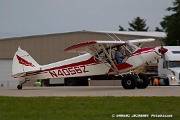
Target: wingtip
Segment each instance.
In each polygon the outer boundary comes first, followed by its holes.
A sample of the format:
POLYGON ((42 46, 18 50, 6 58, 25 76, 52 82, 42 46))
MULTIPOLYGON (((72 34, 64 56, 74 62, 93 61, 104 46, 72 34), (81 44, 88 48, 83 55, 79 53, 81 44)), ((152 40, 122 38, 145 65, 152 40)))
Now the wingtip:
POLYGON ((148 38, 148 42, 155 41, 155 39, 153 38, 148 38))

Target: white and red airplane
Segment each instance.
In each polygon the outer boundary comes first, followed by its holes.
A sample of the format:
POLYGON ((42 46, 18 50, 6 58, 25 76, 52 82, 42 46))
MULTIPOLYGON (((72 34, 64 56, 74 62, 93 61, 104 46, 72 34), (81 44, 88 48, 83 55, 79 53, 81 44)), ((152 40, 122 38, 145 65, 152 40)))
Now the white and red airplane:
POLYGON ((89 76, 102 75, 106 74, 119 76, 122 77, 122 86, 126 89, 134 89, 135 87, 140 88, 145 88, 148 86, 149 82, 148 78, 145 75, 136 73, 134 70, 140 66, 151 63, 159 58, 168 50, 162 47, 151 47, 141 48, 136 46, 137 44, 141 44, 145 42, 150 42, 155 40, 150 38, 148 39, 140 39, 124 41, 105 41, 93 40, 79 43, 71 46, 64 50, 68 52, 72 52, 85 53, 73 58, 45 65, 39 65, 27 52, 23 50, 19 47, 13 58, 12 72, 12 76, 20 81, 20 83, 17 87, 18 89, 22 89, 24 83, 30 80, 35 79, 42 79, 61 78, 59 77, 67 78, 85 76, 89 76), (122 63, 118 64, 114 61, 114 56, 117 46, 122 47, 122 53, 127 57, 123 59, 122 63))

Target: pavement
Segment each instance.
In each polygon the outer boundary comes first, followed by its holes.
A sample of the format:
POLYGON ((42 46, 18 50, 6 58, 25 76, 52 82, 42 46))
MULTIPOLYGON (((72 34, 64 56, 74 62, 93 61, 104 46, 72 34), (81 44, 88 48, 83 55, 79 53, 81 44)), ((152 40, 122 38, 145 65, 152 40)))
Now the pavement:
POLYGON ((9 87, 0 87, 0 96, 16 96, 29 97, 48 96, 90 96, 180 96, 180 86, 150 86, 145 89, 140 89, 126 90, 121 86, 80 86, 72 87, 62 86, 60 87, 23 87, 23 89, 21 90, 19 90, 14 87, 15 88, 9 87))

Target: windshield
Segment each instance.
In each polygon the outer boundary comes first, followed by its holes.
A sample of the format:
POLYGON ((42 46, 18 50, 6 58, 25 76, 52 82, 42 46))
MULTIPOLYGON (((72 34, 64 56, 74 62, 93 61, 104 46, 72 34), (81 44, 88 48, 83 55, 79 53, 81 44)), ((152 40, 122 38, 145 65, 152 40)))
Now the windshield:
POLYGON ((137 50, 139 48, 137 46, 133 44, 128 41, 126 41, 126 44, 128 48, 131 52, 131 53, 137 50))
POLYGON ((169 68, 180 67, 180 61, 169 61, 169 68))

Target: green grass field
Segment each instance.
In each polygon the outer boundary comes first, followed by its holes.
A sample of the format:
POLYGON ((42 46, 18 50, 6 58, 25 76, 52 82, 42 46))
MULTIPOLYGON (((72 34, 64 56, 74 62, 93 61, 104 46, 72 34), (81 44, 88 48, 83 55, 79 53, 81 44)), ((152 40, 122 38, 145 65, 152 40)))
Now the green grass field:
POLYGON ((84 120, 116 120, 120 119, 129 120, 137 120, 141 119, 144 120, 155 119, 159 120, 163 119, 180 120, 180 97, 4 97, 0 96, 0 120, 84 120), (126 115, 141 114, 160 114, 173 115, 173 117, 171 118, 156 117, 156 118, 150 116, 147 118, 143 118, 121 117, 112 117, 113 115, 117 116, 120 114, 126 115))

